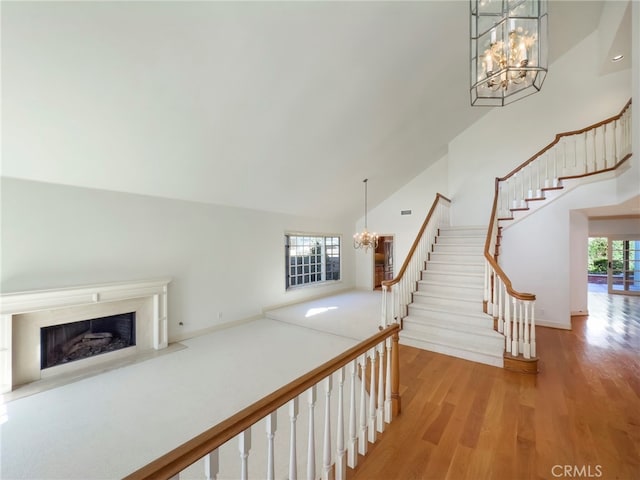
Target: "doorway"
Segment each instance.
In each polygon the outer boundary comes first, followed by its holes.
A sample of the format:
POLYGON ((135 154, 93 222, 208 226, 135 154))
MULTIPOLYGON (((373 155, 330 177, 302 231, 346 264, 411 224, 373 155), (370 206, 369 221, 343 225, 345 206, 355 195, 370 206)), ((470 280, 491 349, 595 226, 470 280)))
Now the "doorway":
POLYGON ((394 237, 391 235, 379 236, 378 245, 373 255, 374 259, 374 289, 381 289, 383 281, 392 280, 394 277, 394 237))
POLYGON ((589 291, 596 292, 606 292, 612 294, 640 295, 640 239, 634 238, 591 237, 589 240, 588 277, 589 291))
POLYGON ((608 243, 608 289, 609 293, 616 293, 640 295, 640 239, 613 239, 609 238, 608 243))

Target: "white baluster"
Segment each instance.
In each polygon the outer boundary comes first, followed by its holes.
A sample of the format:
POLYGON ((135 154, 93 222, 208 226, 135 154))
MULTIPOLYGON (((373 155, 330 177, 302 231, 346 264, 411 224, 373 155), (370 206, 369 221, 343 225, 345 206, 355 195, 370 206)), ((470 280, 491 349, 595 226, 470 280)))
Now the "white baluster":
POLYGON ((489 309, 489 291, 488 284, 489 286, 490 266, 488 260, 485 260, 485 265, 484 286, 484 301, 485 301, 487 305, 487 309, 489 309))
POLYGON ((391 387, 391 351, 392 347, 390 338, 387 338, 385 342, 386 344, 386 368, 385 391, 385 422, 390 423, 392 419, 392 410, 391 387))
POLYGON ((511 327, 510 304, 510 298, 508 294, 506 289, 506 285, 504 285, 505 305, 504 313, 505 323, 504 328, 505 326, 505 349, 507 353, 511 352, 511 327))
POLYGON ((493 282, 493 286, 491 294, 492 298, 492 309, 491 314, 494 319, 498 313, 498 306, 497 291, 498 275, 494 273, 493 282))
POLYGON ((530 347, 529 326, 528 322, 529 316, 529 302, 522 302, 524 310, 524 325, 523 354, 525 359, 530 359, 530 347))
POLYGON ((502 281, 500 277, 496 276, 496 288, 498 300, 498 324, 497 326, 500 333, 504 332, 503 304, 502 289, 502 281))
POLYGON ((358 455, 357 448, 356 412, 356 382, 357 364, 355 359, 350 364, 351 387, 350 391, 349 410, 349 430, 348 453, 348 466, 353 469, 357 466, 358 455))
POLYGON ((536 160, 537 181, 536 183, 537 187, 536 188, 536 197, 538 198, 542 198, 542 187, 540 173, 540 171, 541 161, 539 156, 536 160))
MULTIPOLYGON (((584 172, 588 174, 588 164, 587 145, 587 138, 588 132, 585 131, 584 134, 584 172)), ((594 172, 596 169, 594 164, 594 166, 594 172)))
POLYGON ((607 124, 605 123, 602 127, 602 164, 604 165, 604 169, 608 167, 607 162, 607 124))
POLYGON ((388 288, 386 285, 382 285, 382 308, 381 325, 384 329, 388 325, 387 306, 387 300, 388 288))
POLYGON ((296 423, 299 411, 298 406, 298 396, 289 402, 290 431, 289 467, 289 480, 297 480, 297 466, 296 435, 296 423))
POLYGON ((345 367, 343 367, 338 370, 338 404, 337 429, 335 475, 336 480, 342 480, 346 479, 346 466, 347 464, 344 433, 344 410, 343 406, 344 396, 343 390, 345 378, 345 367))
POLYGON ((597 137, 596 139, 597 130, 593 128, 592 132, 593 148, 593 152, 594 164, 597 171, 598 169, 597 148, 597 137))
POLYGON ((613 152, 614 164, 618 164, 617 163, 619 159, 618 156, 617 135, 617 131, 616 127, 618 121, 614 121, 613 126, 613 152))
POLYGON ((530 330, 531 356, 536 358, 536 343, 535 320, 535 302, 531 302, 531 321, 530 330))
POLYGON ((369 413, 368 436, 369 443, 375 443, 376 439, 376 385, 375 381, 376 371, 376 352, 374 347, 369 351, 370 363, 370 379, 369 402, 369 413))
POLYGON ((378 371, 378 388, 377 392, 378 396, 377 415, 376 419, 377 421, 377 432, 384 432, 384 350, 384 342, 381 342, 378 346, 378 356, 379 360, 378 371))
POLYGON ((308 410, 309 417, 308 422, 308 438, 307 461, 307 480, 315 480, 315 441, 314 418, 314 409, 316 401, 316 387, 315 385, 309 389, 307 394, 308 410))
POLYGON ((241 471, 240 476, 241 480, 248 480, 248 459, 249 453, 251 446, 251 430, 250 428, 239 434, 238 438, 239 442, 239 448, 241 463, 241 471))
MULTIPOLYGON (((544 183, 544 187, 547 188, 551 186, 551 183, 549 175, 549 164, 548 166, 549 160, 549 156, 551 156, 546 151, 544 155, 545 169, 545 173, 544 177, 545 177, 544 183)), ((555 147, 552 148, 555 150, 555 147)))
POLYGON ((324 379, 325 393, 325 417, 323 433, 323 461, 322 480, 328 480, 333 479, 332 465, 331 460, 331 430, 330 426, 331 420, 330 406, 332 387, 332 376, 330 375, 324 379))
POLYGON ((518 328, 517 324, 518 318, 517 303, 517 299, 514 297, 512 297, 513 307, 513 312, 512 339, 511 351, 512 355, 517 356, 518 354, 518 328))
POLYGON ((216 480, 219 472, 219 457, 218 448, 208 454, 203 458, 204 462, 204 466, 205 480, 216 480))
MULTIPOLYGON (((555 160, 553 163, 553 179, 552 186, 554 187, 558 187, 559 183, 558 177, 557 174, 558 154, 559 148, 553 150, 555 150, 555 160)), ((564 140, 563 143, 564 145, 564 140)))
POLYGON ((267 480, 274 480, 275 475, 274 470, 274 440, 275 434, 277 427, 277 411, 273 412, 266 417, 266 425, 267 447, 267 471, 266 476, 267 480))
POLYGON ((359 453, 362 455, 366 455, 367 451, 367 433, 366 410, 366 393, 365 388, 366 374, 365 370, 366 364, 366 355, 361 355, 358 360, 361 374, 360 377, 360 402, 359 423, 360 427, 359 434, 359 453))
POLYGON ((519 306, 518 325, 519 330, 518 333, 518 337, 519 353, 523 353, 524 349, 524 311, 523 313, 524 305, 524 301, 518 301, 519 306))

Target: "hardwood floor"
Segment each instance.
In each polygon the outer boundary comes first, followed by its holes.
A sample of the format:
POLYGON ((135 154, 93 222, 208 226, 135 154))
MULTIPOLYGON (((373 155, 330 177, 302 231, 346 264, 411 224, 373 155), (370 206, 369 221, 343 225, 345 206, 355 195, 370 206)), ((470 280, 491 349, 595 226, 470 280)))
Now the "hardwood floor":
POLYGON ((573 318, 573 331, 538 328, 539 375, 524 375, 404 346, 400 349, 402 413, 370 447, 368 457, 360 457, 358 468, 346 474, 349 480, 398 479, 497 479, 501 480, 571 478, 640 479, 640 298, 592 293, 589 298, 589 317, 573 318))

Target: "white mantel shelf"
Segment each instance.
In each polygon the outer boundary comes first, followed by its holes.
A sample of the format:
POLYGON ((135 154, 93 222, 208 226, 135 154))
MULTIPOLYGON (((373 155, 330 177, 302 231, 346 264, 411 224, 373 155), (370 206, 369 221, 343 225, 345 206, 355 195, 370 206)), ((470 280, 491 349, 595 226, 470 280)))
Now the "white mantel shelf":
POLYGON ((83 307, 136 299, 149 299, 151 307, 149 322, 152 329, 152 348, 158 350, 168 346, 167 294, 170 277, 150 280, 101 284, 45 290, 0 294, 0 393, 10 391, 14 388, 13 381, 14 335, 12 335, 14 316, 64 308, 83 307))

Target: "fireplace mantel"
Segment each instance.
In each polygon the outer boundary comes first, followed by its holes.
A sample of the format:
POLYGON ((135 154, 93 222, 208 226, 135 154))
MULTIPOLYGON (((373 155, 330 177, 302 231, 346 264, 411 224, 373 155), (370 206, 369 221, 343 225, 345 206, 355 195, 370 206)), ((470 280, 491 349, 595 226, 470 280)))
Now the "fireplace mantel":
MULTIPOLYGON (((64 317, 71 312, 90 311, 116 306, 120 302, 142 300, 145 304, 146 318, 142 327, 147 330, 148 344, 140 347, 159 350, 168 346, 167 291, 170 278, 143 281, 114 283, 5 294, 0 294, 0 393, 9 392, 17 385, 24 382, 14 379, 14 373, 19 366, 13 364, 18 359, 23 358, 18 351, 20 345, 16 343, 16 322, 25 322, 31 317, 48 317, 47 324, 64 323, 64 317)), ((32 338, 34 329, 43 323, 38 319, 30 329, 32 338)))

